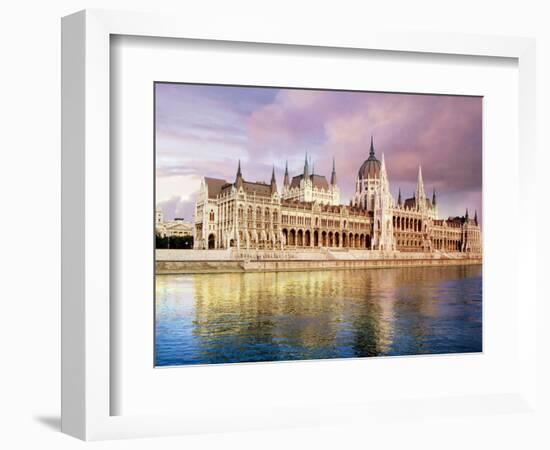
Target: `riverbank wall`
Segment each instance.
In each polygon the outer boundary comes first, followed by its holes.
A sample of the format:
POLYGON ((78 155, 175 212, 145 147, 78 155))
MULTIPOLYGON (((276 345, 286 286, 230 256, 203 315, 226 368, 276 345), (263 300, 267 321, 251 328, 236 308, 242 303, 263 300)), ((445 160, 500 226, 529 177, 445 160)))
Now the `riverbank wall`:
POLYGON ((335 250, 323 249, 312 251, 298 251, 276 252, 265 251, 247 252, 238 252, 230 250, 156 250, 156 274, 217 273, 254 272, 277 272, 327 270, 372 269, 387 268, 410 267, 431 267, 461 265, 473 265, 482 263, 481 255, 459 253, 444 253, 440 252, 424 253, 384 252, 359 250, 335 250))

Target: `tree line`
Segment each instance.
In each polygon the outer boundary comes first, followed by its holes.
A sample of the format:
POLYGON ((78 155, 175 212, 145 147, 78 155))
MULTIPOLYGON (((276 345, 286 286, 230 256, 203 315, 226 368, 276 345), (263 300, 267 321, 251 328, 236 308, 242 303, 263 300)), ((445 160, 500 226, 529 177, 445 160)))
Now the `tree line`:
POLYGON ((164 237, 157 234, 155 238, 156 244, 156 249, 193 249, 193 236, 180 236, 164 237))

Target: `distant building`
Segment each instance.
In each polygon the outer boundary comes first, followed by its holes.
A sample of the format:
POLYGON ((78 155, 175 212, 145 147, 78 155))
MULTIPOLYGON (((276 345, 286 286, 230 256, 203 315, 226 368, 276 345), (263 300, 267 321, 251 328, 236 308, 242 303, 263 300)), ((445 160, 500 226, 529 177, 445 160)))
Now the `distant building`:
POLYGON ((162 209, 157 208, 155 212, 155 225, 158 225, 163 223, 164 221, 164 217, 162 209))
POLYGON ((171 221, 164 221, 162 210, 158 209, 157 208, 155 216, 155 234, 161 237, 174 237, 193 236, 193 223, 186 221, 182 218, 176 218, 171 221))
POLYGON ((481 253, 481 234, 476 212, 473 219, 467 214, 443 220, 438 218, 435 190, 430 200, 426 195, 420 166, 418 172, 417 186, 413 196, 403 201, 400 192, 396 202, 390 192, 384 156, 379 160, 375 157, 374 143, 371 137, 369 156, 360 167, 355 182, 355 192, 349 205, 341 205, 336 176, 336 165, 334 159, 330 184, 324 176, 310 172, 307 155, 303 172, 290 179, 287 166, 285 170, 282 195, 278 191, 273 169, 270 183, 247 181, 243 178, 240 161, 234 182, 208 177, 203 177, 195 205, 194 244, 195 249, 229 248, 282 250, 314 248, 343 248, 411 252, 460 252, 481 253))

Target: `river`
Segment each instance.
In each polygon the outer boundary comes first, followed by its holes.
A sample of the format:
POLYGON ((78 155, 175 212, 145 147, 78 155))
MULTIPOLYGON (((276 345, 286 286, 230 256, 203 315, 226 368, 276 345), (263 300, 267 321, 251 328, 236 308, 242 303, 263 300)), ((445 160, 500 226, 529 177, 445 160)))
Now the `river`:
POLYGON ((155 324, 155 364, 159 366, 360 357, 477 352, 482 351, 482 265, 460 266, 299 272, 156 275, 155 324))

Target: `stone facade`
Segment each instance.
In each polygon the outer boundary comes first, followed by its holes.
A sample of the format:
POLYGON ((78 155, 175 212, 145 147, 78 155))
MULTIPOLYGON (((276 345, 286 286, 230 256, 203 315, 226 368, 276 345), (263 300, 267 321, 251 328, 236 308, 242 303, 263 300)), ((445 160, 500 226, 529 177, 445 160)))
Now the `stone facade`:
POLYGON ((161 237, 174 237, 193 236, 194 228, 193 224, 189 222, 179 218, 177 218, 171 221, 164 221, 162 210, 158 209, 155 212, 155 234, 161 237))
POLYGON ((278 190, 273 169, 270 183, 244 181, 239 161, 235 182, 204 177, 196 200, 194 234, 194 249, 272 250, 276 251, 303 250, 324 248, 373 250, 389 252, 456 252, 481 254, 481 233, 476 214, 470 219, 468 212, 463 216, 451 217, 445 220, 438 218, 435 190, 430 200, 426 195, 420 166, 418 172, 417 188, 412 198, 402 200, 400 191, 396 202, 390 192, 384 156, 379 161, 375 155, 374 144, 371 138, 369 157, 360 167, 356 180, 356 189, 349 205, 340 204, 340 193, 337 185, 335 161, 329 183, 325 177, 310 171, 307 155, 303 172, 290 179, 287 166, 285 172, 282 194, 278 190))
POLYGON ((331 205, 340 205, 340 193, 336 181, 335 161, 333 159, 333 167, 330 185, 327 181, 325 177, 314 173, 314 168, 310 173, 308 160, 306 155, 303 173, 295 176, 289 182, 288 165, 286 166, 283 187, 282 200, 293 200, 301 202, 316 202, 320 204, 331 205))

